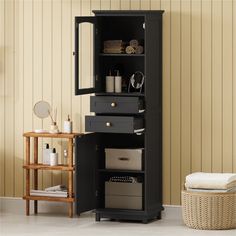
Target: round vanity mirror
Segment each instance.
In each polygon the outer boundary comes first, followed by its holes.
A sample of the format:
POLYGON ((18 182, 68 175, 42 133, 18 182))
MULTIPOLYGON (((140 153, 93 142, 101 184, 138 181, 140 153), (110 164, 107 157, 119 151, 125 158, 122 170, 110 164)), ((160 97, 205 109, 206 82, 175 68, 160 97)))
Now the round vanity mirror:
POLYGON ((35 115, 40 118, 42 119, 46 118, 50 115, 51 111, 51 107, 49 103, 45 101, 40 101, 38 102, 37 102, 34 106, 33 110, 35 115))

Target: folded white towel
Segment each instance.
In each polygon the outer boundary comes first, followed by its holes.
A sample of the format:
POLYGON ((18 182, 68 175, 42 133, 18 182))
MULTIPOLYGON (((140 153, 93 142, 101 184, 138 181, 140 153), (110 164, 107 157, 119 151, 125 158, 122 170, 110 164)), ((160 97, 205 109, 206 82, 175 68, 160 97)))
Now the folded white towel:
POLYGON ((236 187, 232 187, 234 188, 224 189, 201 189, 197 188, 199 189, 191 188, 187 188, 187 191, 196 192, 200 192, 215 193, 236 193, 236 187))
POLYGON ((197 172, 186 176, 186 182, 185 184, 186 188, 191 188, 210 189, 228 189, 236 186, 236 174, 230 173, 209 173, 197 172))

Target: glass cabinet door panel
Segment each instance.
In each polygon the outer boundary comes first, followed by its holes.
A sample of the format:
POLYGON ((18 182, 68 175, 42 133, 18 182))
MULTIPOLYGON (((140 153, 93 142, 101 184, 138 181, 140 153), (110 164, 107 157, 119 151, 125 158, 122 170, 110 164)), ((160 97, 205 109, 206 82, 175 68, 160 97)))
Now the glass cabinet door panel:
POLYGON ((94 56, 95 49, 94 46, 94 31, 95 33, 94 17, 76 17, 75 44, 75 93, 76 95, 92 93, 95 92, 95 82, 94 63, 95 54, 94 56))

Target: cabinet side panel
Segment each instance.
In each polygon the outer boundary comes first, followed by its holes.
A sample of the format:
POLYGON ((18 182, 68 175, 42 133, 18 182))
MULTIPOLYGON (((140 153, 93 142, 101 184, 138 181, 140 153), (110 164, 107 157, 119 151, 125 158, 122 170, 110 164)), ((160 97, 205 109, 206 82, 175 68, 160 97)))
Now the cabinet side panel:
POLYGON ((146 52, 145 71, 146 79, 145 84, 146 110, 145 125, 146 129, 145 140, 145 169, 146 173, 145 186, 145 210, 154 210, 160 208, 162 204, 162 20, 161 16, 156 17, 147 16, 145 23, 145 46, 146 52))

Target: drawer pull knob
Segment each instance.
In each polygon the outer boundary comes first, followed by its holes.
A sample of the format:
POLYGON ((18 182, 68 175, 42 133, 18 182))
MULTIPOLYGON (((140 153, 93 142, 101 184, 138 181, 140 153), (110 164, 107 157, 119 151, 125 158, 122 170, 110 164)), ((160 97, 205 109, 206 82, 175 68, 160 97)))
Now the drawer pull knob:
POLYGON ((111 123, 110 122, 106 122, 106 127, 111 127, 111 123))
POLYGON ((125 157, 120 157, 119 160, 124 161, 129 161, 129 158, 125 157))
POLYGON ((114 102, 112 102, 111 105, 111 107, 116 107, 117 104, 114 102))

